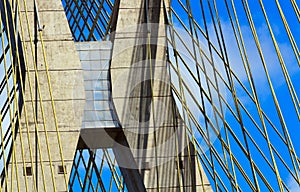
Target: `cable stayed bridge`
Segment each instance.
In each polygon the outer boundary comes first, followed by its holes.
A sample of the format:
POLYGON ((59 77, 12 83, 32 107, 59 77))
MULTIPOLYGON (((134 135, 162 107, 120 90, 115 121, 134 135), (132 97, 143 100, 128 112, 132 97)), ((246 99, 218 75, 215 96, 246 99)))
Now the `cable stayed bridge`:
POLYGON ((1 191, 300 191, 300 145, 299 141, 300 109, 300 54, 298 46, 300 41, 300 13, 297 0, 256 0, 252 1, 242 0, 85 0, 2 0, 0 4, 1 15, 0 20, 1 37, 0 54, 0 108, 1 146, 0 153, 1 191))

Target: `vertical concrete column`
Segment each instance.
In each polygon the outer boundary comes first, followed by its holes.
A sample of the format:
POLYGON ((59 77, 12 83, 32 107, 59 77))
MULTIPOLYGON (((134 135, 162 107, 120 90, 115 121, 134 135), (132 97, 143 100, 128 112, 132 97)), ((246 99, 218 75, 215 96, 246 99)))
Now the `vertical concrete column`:
POLYGON ((44 26, 43 31, 43 38, 51 82, 53 97, 55 105, 58 128, 60 136, 60 143, 58 140, 54 115, 52 111, 51 100, 45 67, 46 63, 44 61, 40 39, 38 43, 38 56, 37 65, 39 78, 38 78, 42 99, 45 121, 42 115, 39 96, 37 99, 38 104, 37 115, 39 146, 41 155, 38 150, 38 158, 36 163, 36 151, 35 124, 34 120, 35 112, 35 92, 36 88, 35 84, 34 57, 32 53, 34 46, 32 43, 34 31, 34 11, 33 1, 27 1, 26 8, 23 1, 19 1, 21 14, 20 22, 23 26, 25 34, 21 37, 24 44, 23 50, 28 60, 26 64, 28 68, 26 72, 25 98, 24 99, 27 111, 27 117, 25 117, 24 107, 22 112, 21 123, 22 127, 17 134, 15 144, 16 155, 15 160, 18 166, 18 177, 17 179, 14 165, 14 173, 11 173, 12 167, 9 167, 9 184, 6 189, 9 191, 17 191, 17 187, 20 187, 21 191, 25 191, 25 178, 27 178, 28 184, 28 191, 34 191, 34 177, 30 173, 38 176, 38 191, 44 191, 45 184, 47 191, 54 191, 50 167, 50 156, 52 161, 56 191, 67 191, 66 187, 64 177, 59 145, 62 147, 63 158, 68 181, 77 144, 82 123, 82 118, 85 98, 84 91, 82 70, 78 54, 76 50, 62 4, 61 0, 37 0, 39 13, 38 14, 41 26, 44 26), (32 85, 33 95, 30 94, 30 89, 29 83, 32 85), (43 164, 44 174, 44 178, 42 175, 41 164, 43 164), (26 124, 26 120, 28 120, 28 130, 26 124), (23 147, 25 154, 21 153, 23 147), (46 131, 44 128, 44 122, 46 126, 46 131), (22 143, 19 137, 22 136, 22 143), (25 20, 27 15, 29 20, 25 20), (30 80, 26 79, 30 75, 30 80), (48 150, 51 152, 49 157, 48 150), (13 189, 11 187, 13 181, 13 189), (25 168, 23 163, 25 161, 25 168), (17 185, 18 180, 19 186, 17 185))
POLYGON ((121 0, 120 2, 116 30, 114 37, 114 42, 111 66, 112 94, 114 105, 129 146, 135 160, 136 167, 118 160, 118 165, 130 169, 139 169, 139 171, 147 191, 177 191, 181 188, 187 191, 201 191, 197 188, 196 179, 199 175, 196 171, 196 166, 195 161, 189 161, 188 156, 195 158, 195 154, 188 154, 186 149, 189 144, 185 136, 185 129, 176 108, 171 92, 171 86, 166 55, 166 40, 167 26, 165 26, 165 21, 164 8, 168 9, 168 1, 158 0, 152 0, 146 5, 148 1, 140 0, 129 1, 121 0), (177 170, 180 163, 181 170, 177 170), (188 164, 185 169, 182 165, 188 164))

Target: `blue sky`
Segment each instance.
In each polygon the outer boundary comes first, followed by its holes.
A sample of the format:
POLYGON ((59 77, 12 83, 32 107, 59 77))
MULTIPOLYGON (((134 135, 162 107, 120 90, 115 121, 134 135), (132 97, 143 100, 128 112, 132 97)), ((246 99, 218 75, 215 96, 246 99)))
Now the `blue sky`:
MULTIPOLYGON (((291 98, 289 94, 270 34, 258 1, 248 1, 260 44, 273 86, 289 133, 297 154, 300 152, 299 134, 296 133, 299 126, 299 120, 295 112, 291 98)), ((261 107, 278 130, 282 134, 280 121, 276 111, 272 96, 261 60, 259 56, 245 12, 242 5, 242 1, 234 1, 250 65, 261 107)), ((300 89, 299 78, 300 72, 296 57, 293 51, 276 6, 275 2, 263 1, 269 20, 284 61, 288 72, 292 80, 297 95, 299 95, 300 89)), ((245 72, 225 5, 223 1, 216 1, 230 65, 232 69, 250 93, 252 92, 245 72)), ((289 1, 279 1, 297 45, 300 41, 299 37, 300 27, 297 18, 289 1)), ((268 178, 267 179, 274 189, 278 190, 274 175, 253 145, 249 138, 247 138, 253 158, 257 165, 268 178)), ((260 133, 256 129, 253 124, 244 112, 242 112, 244 125, 250 134, 259 145, 270 162, 270 157, 266 143, 260 133)), ((268 134, 272 143, 286 161, 287 164, 292 168, 291 163, 288 159, 288 153, 286 148, 265 118, 265 120, 268 134)), ((236 81, 235 86, 239 98, 257 123, 261 126, 257 111, 255 105, 239 85, 236 81)), ((214 45, 219 49, 214 29, 207 2, 203 1, 208 33, 214 45)), ((293 179, 284 169, 283 165, 276 159, 281 177, 292 191, 300 190, 299 186, 293 179)), ((194 18, 205 32, 204 20, 200 6, 200 1, 190 1, 194 18)), ((249 174, 251 173, 248 161, 245 157, 238 155, 241 152, 232 137, 231 146, 233 153, 235 153, 239 161, 243 166, 244 171, 249 174)), ((225 110, 225 119, 231 126, 237 136, 242 140, 243 136, 242 132, 238 124, 229 111, 225 110)), ((174 9, 188 28, 189 25, 187 15, 180 5, 177 1, 172 1, 174 9)), ((225 90, 221 90, 221 94, 225 96, 228 103, 234 108, 234 104, 231 93, 225 90)), ((215 64, 222 75, 227 76, 224 72, 222 61, 218 60, 216 55, 214 55, 215 64)), ((209 55, 208 43, 205 39, 200 37, 200 44, 205 53, 209 55)), ((240 174, 237 179, 241 188, 247 191, 249 188, 240 174)), ((177 28, 184 30, 179 21, 174 18, 174 23, 177 28)), ((214 146, 221 151, 219 142, 213 138, 214 146)), ((192 46, 191 41, 187 38, 183 38, 188 45, 192 46)), ((225 136, 224 129, 220 132, 224 139, 225 136)), ((187 78, 183 80, 187 82, 191 81, 187 78)), ((213 72, 209 72, 210 76, 213 77, 213 72)), ((212 97, 217 99, 218 97, 213 94, 212 97)), ((180 51, 187 55, 187 51, 180 51)), ((261 186, 262 192, 266 188, 261 186)), ((222 177, 222 170, 215 168, 220 171, 222 177)), ((201 84, 206 83, 202 79, 201 84)), ((241 142, 245 147, 245 141, 241 142)), ((201 116, 199 119, 201 125, 201 116)), ((196 116, 200 114, 193 114, 196 116)))
MULTIPOLYGON (((258 1, 254 0, 248 2, 260 43, 280 107, 293 144, 297 155, 300 155, 300 147, 299 120, 295 112, 291 98, 289 94, 270 34, 258 1)), ((272 96, 265 73, 263 69, 261 60, 258 53, 241 1, 235 0, 236 8, 251 68, 261 107, 281 134, 282 134, 280 121, 276 111, 272 96)), ((277 42, 287 69, 292 81, 297 95, 300 95, 300 68, 286 32, 275 2, 266 0, 261 2, 263 2, 277 42)), ((242 61, 238 51, 238 49, 226 8, 223 0, 216 0, 217 7, 219 14, 230 65, 249 92, 251 92, 247 77, 242 65, 242 61)), ((300 24, 290 1, 286 0, 279 1, 296 43, 298 46, 300 41, 300 24)), ((255 146, 249 142, 249 145, 252 150, 252 157, 275 190, 279 190, 276 183, 276 179, 257 150, 254 150, 255 146)), ((247 129, 264 152, 268 159, 270 159, 266 143, 244 112, 242 112, 244 122, 247 129)), ((254 120, 260 125, 260 121, 254 104, 239 85, 235 82, 237 94, 241 101, 253 116, 254 120)), ((286 147, 284 145, 268 123, 266 123, 267 129, 272 143, 286 161, 287 165, 291 167, 286 147)), ((287 172, 282 164, 278 163, 278 168, 282 178, 290 189, 292 191, 300 190, 299 186, 290 174, 287 172)), ((200 1, 191 0, 192 9, 194 18, 203 30, 205 29, 200 3, 200 1)), ((208 32, 212 41, 218 48, 212 20, 210 17, 207 2, 203 1, 208 32)), ((242 168, 248 173, 251 173, 249 164, 246 158, 238 155, 240 151, 233 138, 230 137, 232 150, 236 155, 241 164, 246 165, 242 168)), ((242 138, 242 132, 237 122, 227 108, 224 113, 225 119, 232 127, 238 137, 242 138)), ((172 0, 173 7, 187 26, 189 23, 187 15, 179 5, 176 0, 172 0)), ((234 104, 231 93, 220 83, 221 94, 225 97, 230 106, 234 108, 234 104)), ((216 55, 213 55, 216 67, 224 77, 226 75, 223 63, 218 59, 216 55)), ((194 105, 190 105, 193 115, 199 119, 199 124, 204 127, 203 117, 194 105)), ((249 189, 241 174, 237 173, 237 179, 241 188, 247 191, 249 189)), ((206 41, 203 37, 199 37, 201 47, 205 53, 209 54, 209 49, 206 41)), ((189 77, 187 72, 183 78, 193 88, 195 94, 200 100, 200 96, 189 77)), ((218 96, 212 91, 212 98, 218 109, 222 107, 226 108, 224 105, 218 105, 218 96)), ((217 150, 221 152, 220 144, 215 137, 211 139, 217 150)), ((195 65, 194 61, 190 59, 186 50, 180 50, 187 56, 185 59, 190 62, 190 66, 195 65)), ((207 68, 211 77, 212 83, 216 83, 213 79, 214 72, 207 63, 207 68)), ((0 65, 0 79, 4 78, 4 73, 3 62, 0 65)), ((213 111, 208 109, 209 117, 216 123, 219 119, 214 119, 213 111)), ((0 108, 5 98, 5 91, 0 94, 0 108)), ((204 89, 208 91, 207 81, 202 79, 201 83, 204 89)), ((173 21, 176 27, 182 30, 179 21, 173 21)), ((224 176, 220 168, 216 164, 216 170, 220 171, 220 175, 224 176)), ((259 181, 262 191, 266 190, 261 181, 259 181)), ((8 115, 3 122, 3 124, 8 124, 8 115)), ((224 129, 221 129, 220 134, 225 137, 224 129)), ((197 138, 202 139, 194 128, 197 138)), ((109 174, 104 174, 104 178, 108 178, 109 174)), ((229 184, 229 182, 224 179, 224 184, 229 184)), ((200 60, 200 55, 195 56, 200 60)), ((211 105, 207 102, 208 108, 211 105)), ((188 45, 192 45, 191 41, 188 45)), ((178 102, 178 107, 181 107, 178 102)), ((212 183, 212 178, 209 178, 212 183)), ((104 182, 109 182, 108 179, 104 182)))

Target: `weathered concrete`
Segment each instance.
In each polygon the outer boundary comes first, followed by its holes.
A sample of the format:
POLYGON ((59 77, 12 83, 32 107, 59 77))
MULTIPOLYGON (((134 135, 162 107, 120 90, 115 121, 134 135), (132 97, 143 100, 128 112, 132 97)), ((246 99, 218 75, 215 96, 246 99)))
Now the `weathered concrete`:
MULTIPOLYGON (((57 0, 50 1, 44 0, 39 0, 38 3, 39 14, 41 25, 44 25, 43 36, 52 89, 56 112, 59 134, 61 139, 59 144, 55 124, 55 120, 51 104, 51 100, 40 40, 38 43, 38 79, 42 100, 42 105, 44 110, 45 124, 45 128, 43 125, 43 118, 40 103, 40 98, 38 98, 38 107, 37 111, 38 115, 38 138, 39 138, 41 154, 38 154, 38 191, 44 191, 43 185, 45 184, 47 191, 54 191, 50 168, 50 159, 47 146, 49 147, 54 174, 56 191, 67 191, 65 183, 64 175, 59 173, 58 167, 62 165, 59 146, 61 144, 63 155, 63 159, 66 167, 67 181, 68 181, 77 144, 82 121, 85 97, 83 83, 83 75, 78 54, 75 47, 61 1, 57 0), (42 175, 41 164, 43 165, 45 176, 43 179, 42 175), (45 142, 47 137, 49 145, 45 142), (40 159, 42 155, 42 164, 40 159)), ((28 70, 26 70, 25 101, 21 119, 21 126, 16 137, 15 146, 16 155, 15 160, 18 166, 18 179, 15 171, 11 174, 11 164, 9 168, 7 191, 18 191, 17 187, 20 187, 21 191, 26 191, 25 182, 25 177, 28 182, 28 191, 34 191, 34 177, 25 175, 25 167, 29 167, 35 176, 36 163, 35 160, 36 155, 35 150, 35 142, 34 107, 31 102, 35 103, 35 87, 34 58, 32 54, 34 46, 29 37, 34 37, 33 6, 33 1, 27 1, 27 7, 24 7, 24 3, 20 1, 21 21, 25 33, 22 37, 23 47, 24 53, 28 59, 26 63, 28 70), (29 20, 29 27, 27 24, 26 17, 26 10, 29 20), (29 82, 34 93, 31 96, 29 82), (21 153, 23 147, 25 153, 21 153), (13 188, 10 187, 13 181, 13 188), (32 158, 30 154, 31 147, 32 158), (30 76, 29 80, 26 78, 30 76), (33 161, 33 168, 31 163, 33 161)))
MULTIPOLYGON (((69 177, 71 166, 81 127, 92 129, 101 127, 112 134, 108 135, 122 144, 126 143, 127 150, 123 151, 114 142, 103 140, 97 143, 98 136, 91 138, 93 144, 99 144, 91 147, 113 147, 126 182, 131 179, 131 186, 136 180, 136 187, 140 189, 144 187, 149 191, 178 191, 181 187, 185 191, 202 191, 203 187, 208 191, 212 189, 202 169, 198 170, 193 149, 186 137, 182 120, 179 116, 170 89, 170 80, 166 60, 166 44, 163 8, 163 1, 156 0, 150 1, 149 10, 149 22, 159 24, 158 28, 153 24, 148 32, 147 27, 138 25, 146 20, 143 0, 120 0, 116 32, 114 40, 112 56, 104 43, 84 43, 80 45, 81 65, 72 39, 60 0, 49 1, 39 0, 39 5, 41 24, 45 25, 44 34, 45 45, 57 115, 64 157, 67 167, 67 176, 69 177), (93 101, 94 87, 92 83, 98 81, 96 77, 99 70, 105 72, 97 67, 100 61, 104 64, 111 59, 111 71, 113 102, 123 130, 120 131, 110 119, 110 124, 105 124, 106 116, 94 117, 96 110, 93 101), (86 101, 83 125, 82 120, 85 95, 86 93, 86 101), (122 131, 125 137, 120 139, 117 134, 122 131), (121 157, 125 155, 127 158, 123 162, 121 157), (181 170, 177 170, 180 163, 181 170), (202 178, 204 186, 200 183, 202 178), (84 76, 85 82, 81 81, 84 76)), ((38 62, 39 78, 46 120, 47 131, 44 130, 40 107, 38 107, 38 132, 43 163, 45 171, 44 182, 41 173, 41 162, 38 162, 39 191, 43 191, 43 183, 48 191, 53 191, 48 153, 45 133, 47 133, 55 175, 56 191, 66 191, 63 175, 58 174, 58 167, 61 163, 56 132, 49 94, 43 58, 39 55, 38 62)), ((34 115, 31 103, 34 99, 29 91, 26 91, 25 100, 28 116, 23 112, 21 120, 22 128, 18 134, 15 146, 15 151, 29 150, 30 145, 33 153, 33 161, 35 157, 35 136, 34 115), (29 127, 28 132, 25 128, 26 120, 28 120, 29 127), (22 135, 23 141, 19 141, 22 135)), ((9 173, 9 181, 8 190, 17 191, 17 178, 21 189, 25 189, 25 176, 28 180, 29 191, 33 191, 33 176, 18 175, 14 174, 9 173), (11 183, 15 186, 10 190, 11 183)), ((31 55, 32 43, 26 30, 23 40, 25 54, 29 55, 27 75, 31 76, 30 81, 34 91, 34 61, 31 55)), ((24 170, 23 162, 31 168, 31 159, 29 151, 25 154, 17 153, 16 158, 19 170, 24 170)), ((30 19, 31 36, 33 36, 33 6, 30 1, 28 5, 28 15, 30 19)), ((23 26, 27 26, 24 9, 21 5, 23 26)), ((25 89, 29 90, 29 83, 27 79, 25 89)), ((111 111, 108 106, 102 111, 111 111)), ((99 80, 105 82, 107 78, 99 80)), ((36 172, 33 166, 31 171, 36 172)), ((107 92, 109 87, 104 87, 107 92)), ((104 132, 99 131, 99 136, 104 132)), ((105 103, 100 107, 106 107, 105 103)), ((41 49, 39 44, 39 53, 41 49)))
MULTIPOLYGON (((202 191, 201 179, 203 179, 205 189, 209 191, 211 188, 203 170, 197 170, 198 166, 195 161, 195 154, 192 146, 186 138, 186 130, 178 112, 170 90, 170 79, 166 61, 166 28, 164 22, 163 0, 157 0, 149 1, 148 19, 146 19, 145 5, 143 0, 137 0, 129 1, 121 0, 119 8, 116 30, 113 41, 114 44, 113 49, 111 65, 112 94, 116 112, 131 151, 135 160, 134 165, 136 164, 142 178, 147 191, 179 191, 180 187, 184 191, 202 191), (179 164, 184 167, 178 170, 179 164), (152 23, 147 26, 146 21, 152 23)), ((130 170, 135 168, 119 159, 118 164, 130 170)), ((168 6, 168 1, 165 1, 165 5, 168 6)))

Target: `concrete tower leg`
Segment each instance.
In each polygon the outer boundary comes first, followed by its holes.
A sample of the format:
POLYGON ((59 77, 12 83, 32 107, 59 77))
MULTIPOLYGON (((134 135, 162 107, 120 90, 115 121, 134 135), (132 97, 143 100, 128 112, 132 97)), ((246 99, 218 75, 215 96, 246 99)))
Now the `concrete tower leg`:
POLYGON ((120 121, 121 126, 135 161, 132 165, 117 159, 119 165, 128 170, 138 168, 143 182, 147 191, 176 191, 180 190, 189 191, 202 191, 200 179, 204 177, 205 188, 210 190, 210 185, 203 171, 199 172, 195 160, 195 155, 192 147, 187 139, 184 126, 177 109, 171 93, 170 79, 168 71, 166 51, 167 47, 166 35, 167 31, 164 10, 168 8, 168 2, 161 0, 154 0, 150 1, 142 0, 125 1, 121 0, 119 5, 118 18, 116 24, 116 30, 113 41, 113 48, 111 66, 112 95, 117 115, 120 121))
MULTIPOLYGON (((40 38, 38 42, 38 57, 37 64, 39 81, 45 118, 46 132, 43 125, 44 123, 40 103, 40 98, 38 97, 38 106, 37 110, 35 108, 35 96, 30 96, 29 81, 30 81, 34 94, 36 89, 35 82, 35 72, 34 68, 35 62, 32 52, 34 47, 32 39, 34 36, 34 10, 33 1, 27 1, 27 6, 25 7, 23 1, 18 1, 20 5, 20 10, 21 14, 20 21, 24 29, 24 37, 19 30, 23 46, 23 50, 28 59, 26 72, 25 95, 24 101, 26 106, 26 114, 23 107, 21 122, 21 127, 16 135, 15 146, 15 154, 14 163, 9 165, 8 182, 8 186, 4 185, 7 191, 18 191, 18 186, 21 191, 26 191, 25 182, 26 177, 28 184, 28 191, 34 191, 34 186, 37 184, 38 191, 44 191, 44 184, 47 191, 54 191, 54 187, 59 191, 67 191, 62 166, 62 162, 54 117, 51 105, 51 100, 45 67, 46 63, 44 61, 40 38), (40 144, 36 145, 34 110, 37 111, 37 130, 38 139, 40 144), (50 156, 51 156, 55 185, 53 185, 50 167, 50 156), (41 153, 36 154, 36 146, 40 149, 41 153), (43 164, 44 174, 44 178, 42 175, 41 164, 43 164), (16 164, 18 168, 18 179, 16 175, 16 164), (21 152, 22 148, 25 150, 24 157, 21 152), (31 158, 29 148, 31 148, 33 156, 31 158), (27 131, 26 124, 27 119, 29 127, 27 131), (28 16, 29 21, 27 24, 26 15, 28 16), (22 135, 22 142, 19 140, 22 135), (48 153, 48 147, 50 151, 50 155, 48 153), (26 78, 30 76, 30 80, 26 78), (34 105, 30 105, 33 101, 34 105), (10 170, 14 170, 13 174, 10 170), (48 145, 46 142, 47 137, 48 145)), ((39 0, 37 5, 39 12, 38 14, 41 25, 44 26, 43 33, 43 38, 51 82, 53 97, 55 105, 57 121, 65 167, 67 180, 68 181, 77 144, 82 121, 82 115, 84 103, 84 93, 82 71, 78 54, 75 47, 61 1, 59 0, 39 0)))

